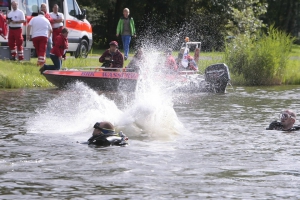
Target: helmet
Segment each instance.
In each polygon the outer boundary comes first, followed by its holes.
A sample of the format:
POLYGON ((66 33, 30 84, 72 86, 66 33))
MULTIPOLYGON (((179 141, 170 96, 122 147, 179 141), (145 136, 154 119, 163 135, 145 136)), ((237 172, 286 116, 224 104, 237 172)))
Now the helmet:
POLYGON ((109 122, 104 121, 102 122, 97 122, 94 126, 93 128, 97 129, 104 133, 105 134, 114 134, 115 132, 114 126, 109 122))
POLYGON ((113 45, 118 47, 118 45, 117 41, 112 41, 108 44, 110 45, 113 45))

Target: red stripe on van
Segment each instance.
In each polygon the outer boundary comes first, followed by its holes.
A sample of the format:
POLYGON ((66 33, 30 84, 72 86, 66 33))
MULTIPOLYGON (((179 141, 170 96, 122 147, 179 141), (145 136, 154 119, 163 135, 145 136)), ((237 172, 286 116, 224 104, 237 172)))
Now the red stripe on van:
POLYGON ((91 33, 92 33, 92 27, 88 24, 80 21, 70 20, 66 20, 66 27, 72 29, 74 29, 80 31, 85 31, 91 33))

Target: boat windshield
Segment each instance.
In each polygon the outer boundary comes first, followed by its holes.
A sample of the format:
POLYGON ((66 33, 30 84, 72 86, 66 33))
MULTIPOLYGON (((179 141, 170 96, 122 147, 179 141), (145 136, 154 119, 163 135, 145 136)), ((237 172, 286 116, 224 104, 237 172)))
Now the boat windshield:
POLYGON ((22 0, 22 5, 20 2, 19 6, 19 10, 20 9, 24 12, 26 16, 32 16, 33 13, 36 14, 39 12, 41 4, 44 3, 46 3, 46 0, 22 0))

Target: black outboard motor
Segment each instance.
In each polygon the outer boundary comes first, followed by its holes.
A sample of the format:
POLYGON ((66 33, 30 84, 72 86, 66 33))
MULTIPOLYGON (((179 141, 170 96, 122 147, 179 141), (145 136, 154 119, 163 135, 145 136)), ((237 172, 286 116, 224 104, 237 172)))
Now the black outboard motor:
POLYGON ((223 63, 218 63, 220 64, 216 64, 208 66, 205 70, 205 81, 209 84, 207 89, 211 92, 220 93, 224 93, 226 89, 227 85, 230 80, 230 76, 228 67, 227 65, 223 63))
POLYGON ((94 145, 106 147, 109 146, 124 146, 128 145, 128 137, 121 131, 117 134, 103 134, 92 136, 88 141, 88 145, 94 145))

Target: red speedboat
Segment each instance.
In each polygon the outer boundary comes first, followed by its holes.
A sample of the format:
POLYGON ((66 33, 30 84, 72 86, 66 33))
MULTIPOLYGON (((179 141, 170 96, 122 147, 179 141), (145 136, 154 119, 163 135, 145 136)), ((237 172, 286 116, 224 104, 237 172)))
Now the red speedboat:
POLYGON ((109 69, 95 68, 94 70, 90 69, 91 70, 47 70, 43 72, 43 74, 49 82, 60 88, 64 88, 68 86, 68 85, 77 81, 83 82, 88 86, 95 89, 99 90, 110 91, 116 91, 120 90, 127 91, 134 91, 139 77, 139 73, 131 71, 124 69, 109 69))

